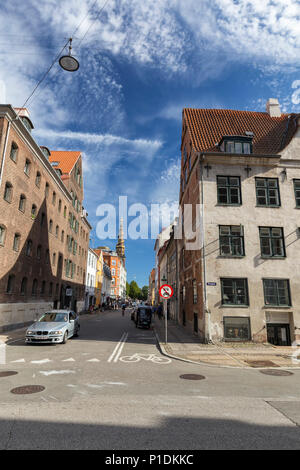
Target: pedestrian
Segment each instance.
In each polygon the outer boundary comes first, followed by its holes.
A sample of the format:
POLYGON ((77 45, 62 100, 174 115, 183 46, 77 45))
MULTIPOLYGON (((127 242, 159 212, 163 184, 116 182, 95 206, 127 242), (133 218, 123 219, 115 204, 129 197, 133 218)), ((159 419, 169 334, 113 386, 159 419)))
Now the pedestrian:
POLYGON ((122 306, 122 316, 124 316, 125 312, 126 306, 124 303, 122 306))
POLYGON ((162 306, 160 303, 157 309, 157 314, 159 319, 161 320, 162 316, 162 306))

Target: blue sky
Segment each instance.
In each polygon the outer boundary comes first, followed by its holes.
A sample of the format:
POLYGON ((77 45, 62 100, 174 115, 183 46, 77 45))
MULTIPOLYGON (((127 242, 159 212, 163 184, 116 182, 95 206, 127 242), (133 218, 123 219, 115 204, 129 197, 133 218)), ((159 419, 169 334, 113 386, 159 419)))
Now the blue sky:
MULTIPOLYGON (((115 246, 115 240, 101 240, 97 239, 96 226, 100 219, 95 212, 101 203, 117 203, 119 195, 128 196, 128 204, 174 203, 178 200, 180 157, 181 115, 183 107, 244 109, 264 112, 267 99, 273 97, 278 98, 283 112, 299 112, 300 104, 300 3, 292 0, 155 0, 109 0, 102 14, 97 16, 105 0, 29 0, 22 2, 12 0, 2 7, 0 22, 0 99, 17 107, 23 104, 66 40, 77 29, 73 43, 73 52, 80 61, 80 70, 73 74, 65 72, 56 64, 28 104, 28 108, 35 127, 34 136, 39 143, 52 149, 81 150, 84 156, 85 206, 94 229, 91 236, 93 245, 115 246)), ((136 280, 141 285, 148 283, 148 275, 154 264, 154 240, 126 240, 128 280, 136 280)))

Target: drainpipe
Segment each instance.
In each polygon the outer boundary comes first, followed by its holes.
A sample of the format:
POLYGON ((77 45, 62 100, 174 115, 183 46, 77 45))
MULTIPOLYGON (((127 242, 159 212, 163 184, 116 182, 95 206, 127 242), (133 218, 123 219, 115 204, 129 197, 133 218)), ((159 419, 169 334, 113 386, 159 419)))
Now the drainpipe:
POLYGON ((206 266, 205 243, 204 219, 205 213, 204 198, 203 175, 203 154, 200 154, 199 158, 200 168, 200 184, 201 190, 200 188, 201 200, 201 218, 200 223, 202 235, 202 240, 203 244, 202 249, 202 260, 203 282, 204 286, 203 287, 204 298, 203 305, 206 323, 207 324, 205 333, 206 341, 209 342, 211 341, 210 324, 210 312, 208 308, 207 301, 207 283, 206 266))
POLYGON ((9 121, 7 126, 5 139, 3 151, 1 164, 0 173, 0 190, 1 188, 2 180, 3 176, 4 166, 6 155, 7 146, 9 133, 11 124, 11 121, 9 121))

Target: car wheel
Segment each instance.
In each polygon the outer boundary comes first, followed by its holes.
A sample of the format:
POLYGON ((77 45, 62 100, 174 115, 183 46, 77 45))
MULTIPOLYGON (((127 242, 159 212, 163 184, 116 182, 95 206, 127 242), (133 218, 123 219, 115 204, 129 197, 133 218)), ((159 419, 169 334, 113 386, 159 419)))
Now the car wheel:
POLYGON ((64 335, 62 343, 65 344, 67 342, 68 338, 68 332, 66 331, 64 335))

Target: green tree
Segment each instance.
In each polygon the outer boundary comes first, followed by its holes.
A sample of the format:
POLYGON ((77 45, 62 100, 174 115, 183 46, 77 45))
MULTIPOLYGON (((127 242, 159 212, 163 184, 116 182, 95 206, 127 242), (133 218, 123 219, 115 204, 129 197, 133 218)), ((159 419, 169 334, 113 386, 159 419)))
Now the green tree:
POLYGON ((140 289, 135 281, 131 281, 129 288, 129 296, 133 299, 139 299, 141 294, 141 290, 140 289))
POLYGON ((130 296, 130 285, 127 281, 126 284, 126 296, 130 296))
POLYGON ((148 286, 144 285, 146 286, 143 286, 141 290, 142 294, 142 300, 146 301, 148 298, 148 288, 149 290, 148 286))

